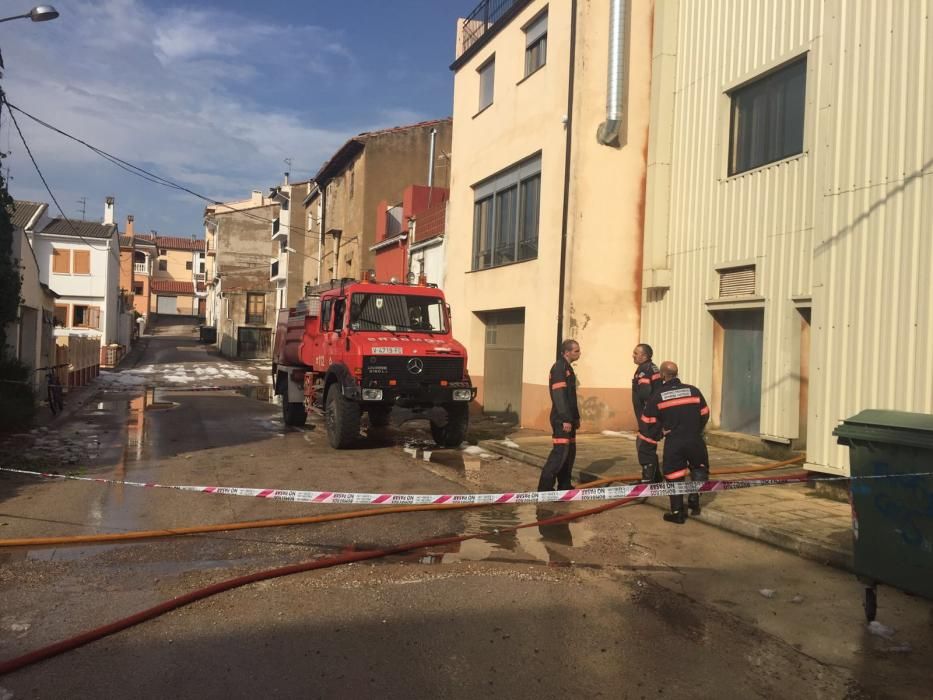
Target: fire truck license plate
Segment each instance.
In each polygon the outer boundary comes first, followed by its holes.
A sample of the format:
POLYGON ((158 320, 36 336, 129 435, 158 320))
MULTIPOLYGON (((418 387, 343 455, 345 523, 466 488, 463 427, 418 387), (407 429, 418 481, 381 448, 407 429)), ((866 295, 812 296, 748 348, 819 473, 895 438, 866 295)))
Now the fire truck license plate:
POLYGON ((372 347, 372 353, 378 355, 380 354, 385 355, 402 355, 402 347, 372 347))

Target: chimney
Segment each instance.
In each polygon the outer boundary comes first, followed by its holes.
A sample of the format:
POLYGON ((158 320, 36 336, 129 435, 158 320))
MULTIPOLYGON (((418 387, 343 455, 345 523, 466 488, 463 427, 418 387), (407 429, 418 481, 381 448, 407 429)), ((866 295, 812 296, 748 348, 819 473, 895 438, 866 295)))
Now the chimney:
POLYGON ((134 215, 127 215, 126 220, 126 226, 125 235, 130 238, 134 237, 134 215))
POLYGON ((103 224, 114 224, 114 203, 115 201, 113 196, 108 196, 105 200, 104 215, 103 224))

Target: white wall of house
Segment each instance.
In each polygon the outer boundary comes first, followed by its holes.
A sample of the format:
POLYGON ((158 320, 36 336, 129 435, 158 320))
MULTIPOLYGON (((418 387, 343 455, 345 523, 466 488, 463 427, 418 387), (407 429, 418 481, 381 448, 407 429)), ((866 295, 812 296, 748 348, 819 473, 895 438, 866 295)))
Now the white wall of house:
POLYGON ((427 242, 422 246, 417 246, 410 253, 411 262, 409 269, 414 273, 416 280, 423 273, 429 283, 436 284, 443 289, 446 272, 445 255, 446 251, 445 236, 440 236, 427 242))
POLYGON ((48 285, 60 295, 58 304, 95 306, 100 309, 99 328, 74 328, 73 333, 100 337, 103 345, 117 342, 118 293, 119 289, 119 265, 117 236, 107 239, 88 239, 91 244, 72 237, 54 236, 39 233, 34 236, 33 241, 41 281, 48 285), (53 272, 53 250, 71 251, 72 259, 71 272, 65 274, 53 272), (73 251, 87 251, 89 255, 89 274, 78 274, 73 272, 73 251))

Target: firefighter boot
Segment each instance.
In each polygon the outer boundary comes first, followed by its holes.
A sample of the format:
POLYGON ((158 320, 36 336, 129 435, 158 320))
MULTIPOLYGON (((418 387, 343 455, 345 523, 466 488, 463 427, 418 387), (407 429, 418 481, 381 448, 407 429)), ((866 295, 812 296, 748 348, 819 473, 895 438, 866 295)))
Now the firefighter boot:
POLYGON ((689 507, 689 512, 691 516, 697 516, 701 514, 701 508, 699 495, 698 493, 688 494, 687 503, 689 507))
POLYGON ((665 521, 677 524, 684 524, 687 517, 683 502, 683 495, 670 497, 671 512, 663 515, 665 521))

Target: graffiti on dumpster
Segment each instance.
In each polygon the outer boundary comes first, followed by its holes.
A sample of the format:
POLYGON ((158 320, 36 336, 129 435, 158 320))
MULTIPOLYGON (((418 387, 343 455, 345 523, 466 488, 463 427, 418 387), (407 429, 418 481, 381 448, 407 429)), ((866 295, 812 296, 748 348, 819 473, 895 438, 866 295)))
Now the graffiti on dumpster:
POLYGON ((899 476, 884 462, 874 462, 873 467, 874 476, 891 475, 892 479, 886 481, 885 488, 875 488, 863 483, 873 494, 874 507, 883 518, 891 522, 905 545, 933 552, 933 535, 930 531, 930 525, 933 521, 933 491, 930 477, 920 476, 899 476))

